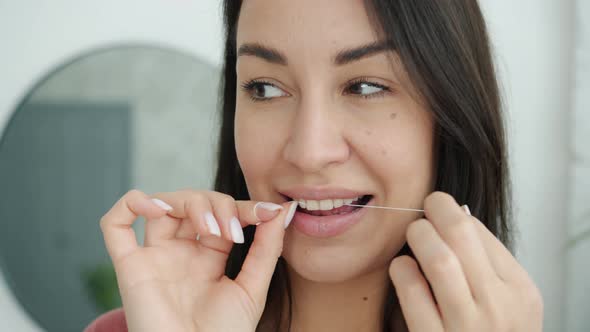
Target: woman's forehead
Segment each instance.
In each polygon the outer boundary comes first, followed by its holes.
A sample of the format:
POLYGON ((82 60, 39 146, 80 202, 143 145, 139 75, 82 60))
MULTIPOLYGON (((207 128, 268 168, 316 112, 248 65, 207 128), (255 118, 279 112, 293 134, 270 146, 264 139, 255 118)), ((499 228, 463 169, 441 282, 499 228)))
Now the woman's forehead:
POLYGON ((238 23, 236 48, 245 43, 260 43, 290 53, 318 52, 333 54, 343 49, 349 49, 370 43, 378 41, 374 28, 367 16, 363 1, 359 0, 296 0, 245 0, 242 6, 238 23))

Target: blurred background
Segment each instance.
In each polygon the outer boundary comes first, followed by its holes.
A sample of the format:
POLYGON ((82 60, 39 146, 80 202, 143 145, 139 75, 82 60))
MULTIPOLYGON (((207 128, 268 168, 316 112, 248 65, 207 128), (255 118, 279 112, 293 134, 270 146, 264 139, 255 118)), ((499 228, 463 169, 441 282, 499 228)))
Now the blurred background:
MULTIPOLYGON (((219 0, 146 0, 140 1, 0 0, 0 269, 0 331, 79 331, 100 313, 120 305, 114 276, 97 220, 131 187, 150 192, 211 187, 218 122, 216 100, 222 52, 222 24, 219 0)), ((545 301, 545 331, 590 331, 590 193, 590 1, 537 0, 480 0, 489 25, 507 112, 517 238, 516 256, 540 287, 545 301)), ((137 223, 138 240, 142 238, 142 222, 137 223)))

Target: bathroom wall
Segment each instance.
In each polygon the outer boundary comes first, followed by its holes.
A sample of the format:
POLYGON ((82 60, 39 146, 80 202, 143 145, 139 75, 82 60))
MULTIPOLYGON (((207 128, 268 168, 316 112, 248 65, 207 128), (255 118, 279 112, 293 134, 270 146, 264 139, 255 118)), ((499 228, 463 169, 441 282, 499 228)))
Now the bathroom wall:
POLYGON ((533 278, 543 294, 545 305, 545 331, 563 331, 564 321, 565 267, 564 246, 566 241, 568 174, 571 157, 569 150, 570 135, 571 71, 573 40, 574 2, 554 0, 528 0, 520 1, 498 0, 480 0, 488 21, 492 41, 494 45, 508 118, 510 160, 514 193, 514 220, 519 230, 517 246, 517 257, 533 278))
MULTIPOLYGON (((122 194, 133 187, 147 192, 173 191, 185 188, 211 188, 217 135, 216 94, 218 87, 219 70, 195 57, 171 50, 144 46, 118 46, 91 52, 62 67, 42 82, 19 108, 10 124, 0 147, 0 183, 6 183, 0 189, 0 220, 16 220, 20 222, 5 224, 0 233, 0 265, 16 296, 29 313, 50 331, 79 331, 102 312, 96 305, 98 299, 91 290, 89 272, 110 264, 98 223, 100 218, 122 194), (55 298, 68 298, 61 306, 54 306, 55 298)), ((144 237, 144 222, 140 220, 133 225, 140 243, 144 237)))
MULTIPOLYGON (((221 55, 221 23, 218 0, 202 1, 198 0, 184 1, 155 0, 137 1, 102 0, 94 2, 69 0, 47 1, 25 0, 20 1, 0 1, 0 78, 0 137, 16 107, 37 83, 49 73, 66 62, 92 50, 124 44, 144 44, 180 52, 201 60, 212 67, 218 67, 221 55)), ((0 270, 0 331, 43 331, 28 314, 26 308, 21 307, 6 284, 0 270)), ((151 170, 149 166, 136 174, 134 181, 150 192, 181 184, 170 182, 165 173, 155 181, 146 178, 146 172, 151 170)), ((165 149, 175 145, 178 139, 194 138, 195 134, 186 133, 170 140, 158 139, 157 131, 151 131, 154 148, 165 149)), ((186 91, 176 91, 183 97, 172 104, 159 106, 173 112, 199 94, 188 96, 186 91)), ((181 160, 165 170, 186 175, 187 160, 181 160)), ((154 155, 144 148, 139 158, 144 162, 152 162, 154 155)), ((157 120, 158 114, 152 111, 153 116, 143 116, 143 125, 148 126, 157 120)), ((157 102, 147 106, 148 112, 158 107, 157 102)), ((185 186, 199 184, 200 177, 185 186)), ((187 87, 199 85, 199 82, 188 82, 187 87)), ((11 221, 0 220, 0 225, 11 221)), ((215 79, 211 73, 209 79, 215 79)))
POLYGON ((590 331, 590 316, 588 315, 590 306, 590 263, 590 209, 590 60, 590 2, 582 0, 577 0, 575 10, 575 36, 571 98, 572 97, 570 118, 571 130, 570 143, 567 149, 570 155, 571 161, 569 168, 569 188, 567 196, 568 202, 567 234, 568 240, 565 247, 567 270, 565 285, 567 295, 565 320, 568 331, 590 331))
MULTIPOLYGON (((590 177, 589 127, 590 121, 588 94, 590 96, 589 66, 590 6, 587 1, 529 0, 516 2, 507 0, 481 0, 489 24, 508 113, 509 135, 515 204, 515 219, 519 228, 517 255, 541 289, 545 300, 545 331, 588 331, 588 282, 590 275, 588 264, 590 248, 590 214, 588 208, 590 177)), ((73 0, 42 1, 21 0, 17 1, 0 1, 0 40, 2 44, 0 61, 0 134, 16 106, 33 85, 49 71, 70 58, 95 47, 130 41, 174 48, 199 56, 217 66, 221 58, 221 24, 218 0, 169 0, 80 2, 73 0)), ((35 331, 39 330, 11 295, 10 291, 0 279, 0 321, 3 329, 14 331, 35 331)))

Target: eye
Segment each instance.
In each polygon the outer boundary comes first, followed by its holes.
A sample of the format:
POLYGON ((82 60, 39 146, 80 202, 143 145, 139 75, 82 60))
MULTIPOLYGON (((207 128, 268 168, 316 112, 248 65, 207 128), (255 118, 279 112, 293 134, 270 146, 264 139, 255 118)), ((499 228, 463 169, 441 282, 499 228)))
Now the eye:
POLYGON ((382 96, 386 93, 390 91, 390 89, 383 85, 370 81, 363 78, 352 81, 346 88, 344 92, 347 94, 357 95, 364 98, 370 98, 382 96))
POLYGON ((243 90, 248 93, 251 99, 255 101, 266 101, 274 98, 288 96, 288 94, 274 84, 269 82, 258 80, 252 80, 246 82, 241 85, 243 90))

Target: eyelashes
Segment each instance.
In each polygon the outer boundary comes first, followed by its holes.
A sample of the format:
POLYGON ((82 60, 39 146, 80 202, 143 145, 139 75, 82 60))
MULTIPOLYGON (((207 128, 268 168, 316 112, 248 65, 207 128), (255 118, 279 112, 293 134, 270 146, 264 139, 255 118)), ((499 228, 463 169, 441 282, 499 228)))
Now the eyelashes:
POLYGON ((247 81, 241 84, 242 90, 246 92, 253 101, 266 101, 275 98, 288 95, 280 88, 274 84, 265 80, 259 80, 255 79, 253 80, 247 81), (267 91, 269 91, 275 96, 264 96, 267 91), (262 92, 263 96, 260 95, 262 92))
MULTIPOLYGON (((258 102, 270 101, 270 100, 281 97, 289 96, 290 95, 275 84, 267 80, 261 79, 252 79, 241 84, 242 90, 247 93, 251 100, 258 102)), ((343 90, 343 94, 350 95, 360 98, 366 99, 382 97, 391 92, 390 88, 382 84, 375 82, 368 78, 364 77, 360 77, 348 82, 343 90)))
POLYGON ((386 93, 391 92, 390 88, 386 86, 372 81, 368 78, 362 78, 364 77, 355 79, 348 83, 344 91, 349 94, 356 95, 363 98, 370 98, 383 97, 386 93), (371 93, 364 94, 362 93, 364 91, 371 93))

